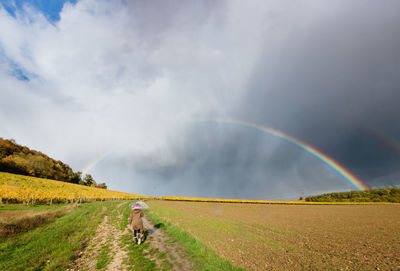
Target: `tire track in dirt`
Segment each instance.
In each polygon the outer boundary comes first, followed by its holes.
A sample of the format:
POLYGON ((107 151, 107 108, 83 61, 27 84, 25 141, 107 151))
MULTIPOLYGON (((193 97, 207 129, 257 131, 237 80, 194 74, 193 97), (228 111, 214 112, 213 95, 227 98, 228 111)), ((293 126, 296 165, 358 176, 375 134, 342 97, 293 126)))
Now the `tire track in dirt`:
MULTIPOLYGON (((128 229, 127 227, 123 230, 125 231, 117 230, 113 235, 114 237, 112 245, 112 249, 111 249, 115 254, 110 264, 108 265, 107 270, 121 270, 125 271, 127 267, 126 266, 123 262, 128 256, 125 246, 121 246, 119 240, 121 239, 122 235, 124 235, 128 233, 128 229)), ((119 208, 123 203, 122 203, 117 206, 119 215, 117 217, 119 222, 123 217, 123 215, 124 214, 120 213, 119 208)))
MULTIPOLYGON (((75 260, 70 269, 67 269, 67 271, 90 270, 96 270, 96 265, 98 256, 102 246, 106 243, 107 240, 108 216, 104 216, 103 221, 99 225, 96 231, 94 238, 90 240, 87 246, 84 250, 80 252, 78 258, 75 260)), ((103 211, 104 213, 106 209, 104 206, 103 211)))
POLYGON ((148 216, 143 216, 143 225, 147 230, 148 236, 145 242, 149 242, 149 248, 144 251, 148 253, 150 259, 154 260, 159 268, 162 270, 165 264, 165 258, 171 265, 169 270, 193 270, 193 263, 189 259, 189 257, 185 251, 184 247, 179 244, 174 240, 167 236, 164 231, 159 228, 159 225, 153 225, 147 217, 148 216), (159 252, 159 255, 154 255, 153 251, 159 252), (164 255, 161 258, 160 255, 164 255))

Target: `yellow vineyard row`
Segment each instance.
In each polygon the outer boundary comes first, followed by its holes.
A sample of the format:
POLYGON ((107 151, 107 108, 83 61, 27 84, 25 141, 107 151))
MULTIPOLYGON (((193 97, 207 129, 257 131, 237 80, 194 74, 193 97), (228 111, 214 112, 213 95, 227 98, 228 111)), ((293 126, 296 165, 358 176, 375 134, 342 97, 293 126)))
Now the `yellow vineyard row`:
POLYGON ((307 205, 358 205, 381 204, 393 204, 400 205, 399 203, 381 202, 317 202, 295 201, 277 201, 255 200, 250 200, 230 199, 226 199, 204 198, 178 197, 162 196, 164 197, 159 198, 163 200, 180 201, 205 202, 224 203, 240 203, 263 204, 284 204, 307 205))
POLYGON ((240 203, 263 204, 286 204, 309 205, 344 205, 367 204, 395 204, 399 205, 399 203, 378 202, 316 202, 294 201, 276 201, 254 200, 226 199, 204 198, 180 197, 169 197, 171 196, 156 197, 146 196, 109 190, 69 183, 28 176, 0 172, 0 203, 4 200, 8 200, 20 202, 37 201, 62 201, 67 200, 71 201, 116 199, 144 199, 149 198, 154 199, 178 201, 206 202, 223 203, 240 203))
POLYGON ((99 200, 112 199, 128 199, 147 198, 149 197, 139 195, 91 187, 81 185, 46 179, 8 173, 0 172, 0 200, 9 200, 21 202, 32 201, 62 201, 64 200, 77 201, 97 199, 99 200))

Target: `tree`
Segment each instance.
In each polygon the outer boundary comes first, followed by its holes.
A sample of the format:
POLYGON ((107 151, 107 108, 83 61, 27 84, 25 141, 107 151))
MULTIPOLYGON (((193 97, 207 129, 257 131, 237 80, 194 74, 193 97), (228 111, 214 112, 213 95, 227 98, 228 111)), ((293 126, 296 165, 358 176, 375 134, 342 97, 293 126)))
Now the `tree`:
POLYGON ((85 185, 90 186, 95 182, 92 176, 90 175, 92 174, 86 174, 83 180, 85 184, 85 185))
POLYGON ((79 171, 75 173, 72 173, 72 176, 70 176, 70 182, 78 184, 81 184, 81 181, 83 184, 82 177, 82 172, 79 171))
POLYGON ((106 183, 99 183, 97 186, 97 188, 107 189, 107 187, 106 183))

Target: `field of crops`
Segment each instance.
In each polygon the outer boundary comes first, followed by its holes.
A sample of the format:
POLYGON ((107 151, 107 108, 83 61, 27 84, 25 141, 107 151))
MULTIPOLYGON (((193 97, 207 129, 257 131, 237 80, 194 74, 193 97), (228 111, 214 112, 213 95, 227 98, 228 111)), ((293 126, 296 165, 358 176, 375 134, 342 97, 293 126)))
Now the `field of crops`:
POLYGON ((147 198, 146 196, 114 191, 64 182, 45 179, 21 175, 0 172, 0 201, 25 202, 49 202, 69 200, 70 201, 95 200, 116 199, 126 199, 147 198))
POLYGON ((166 201, 153 200, 149 202, 150 210, 166 221, 189 233, 197 239, 214 249, 221 256, 229 260, 238 266, 251 270, 400 270, 400 205, 304 205, 248 204, 166 201))
POLYGON ((240 203, 263 204, 283 204, 294 205, 292 204, 299 205, 369 205, 384 204, 382 205, 389 204, 387 205, 400 204, 400 203, 386 202, 362 202, 340 201, 331 202, 311 201, 279 201, 257 200, 231 199, 206 198, 181 197, 162 196, 164 197, 157 198, 162 200, 171 201, 178 201, 201 202, 224 203, 240 203))

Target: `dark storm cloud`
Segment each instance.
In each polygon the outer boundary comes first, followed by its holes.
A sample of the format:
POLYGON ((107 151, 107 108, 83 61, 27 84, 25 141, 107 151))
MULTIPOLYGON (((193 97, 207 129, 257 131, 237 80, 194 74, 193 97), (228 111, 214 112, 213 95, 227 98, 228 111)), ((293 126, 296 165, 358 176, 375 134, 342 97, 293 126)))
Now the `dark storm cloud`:
MULTIPOLYGON (((384 4, 373 1, 342 1, 333 3, 303 3, 298 12, 290 8, 282 10, 278 9, 272 11, 275 26, 265 32, 264 48, 247 81, 245 94, 238 110, 233 110, 233 114, 240 119, 245 119, 279 129, 306 142, 332 157, 359 177, 369 186, 378 187, 398 185, 398 181, 391 177, 400 171, 400 154, 391 146, 383 144, 378 138, 367 131, 366 127, 387 131, 387 135, 400 140, 399 125, 397 118, 400 114, 400 53, 400 35, 397 34, 400 27, 400 3, 393 1, 384 4)), ((250 146, 242 143, 249 139, 249 133, 228 132, 221 139, 208 127, 206 134, 213 139, 206 141, 198 136, 189 136, 197 145, 185 148, 185 166, 174 169, 168 168, 168 174, 159 173, 171 180, 186 176, 186 183, 201 184, 194 190, 205 194, 205 187, 216 188, 220 195, 237 197, 243 195, 256 197, 271 196, 277 191, 310 191, 344 189, 337 172, 331 169, 328 174, 338 175, 330 181, 338 186, 324 187, 327 178, 316 168, 324 166, 314 164, 311 168, 300 161, 303 151, 284 142, 270 152, 265 151, 265 143, 254 141, 250 146), (289 187, 297 182, 300 186, 289 187), (276 183, 283 183, 282 188, 276 183)))
POLYGON ((249 82, 247 95, 240 116, 278 128, 309 143, 333 157, 372 184, 375 177, 399 170, 400 156, 364 130, 363 126, 372 127, 385 131, 391 131, 391 136, 400 139, 399 124, 396 119, 400 114, 399 102, 400 98, 400 55, 398 51, 400 44, 400 37, 397 33, 400 27, 399 3, 394 1, 379 3, 375 1, 336 1, 328 4, 324 3, 304 14, 303 19, 285 27, 281 32, 272 33, 272 37, 266 41, 265 47, 274 49, 265 51, 261 57, 249 82), (385 170, 374 170, 372 165, 383 165, 385 170))
POLYGON ((216 123, 212 124, 196 123, 189 129, 184 142, 180 143, 185 146, 180 152, 175 164, 165 164, 156 161, 152 158, 134 161, 130 166, 134 168, 137 175, 134 179, 142 179, 154 183, 158 195, 172 195, 202 197, 242 198, 265 199, 294 199, 311 191, 322 191, 353 188, 346 181, 342 180, 334 170, 303 150, 292 144, 256 130, 216 123))

